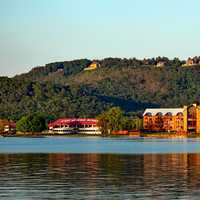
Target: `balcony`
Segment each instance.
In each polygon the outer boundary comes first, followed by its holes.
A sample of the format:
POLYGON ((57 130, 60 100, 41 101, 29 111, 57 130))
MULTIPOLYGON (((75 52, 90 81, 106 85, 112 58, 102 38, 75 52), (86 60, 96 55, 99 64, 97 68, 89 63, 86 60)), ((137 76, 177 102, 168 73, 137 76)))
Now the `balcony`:
POLYGON ((188 126, 188 129, 196 129, 196 126, 188 126))
POLYGON ((196 121, 196 118, 188 118, 188 121, 196 121))

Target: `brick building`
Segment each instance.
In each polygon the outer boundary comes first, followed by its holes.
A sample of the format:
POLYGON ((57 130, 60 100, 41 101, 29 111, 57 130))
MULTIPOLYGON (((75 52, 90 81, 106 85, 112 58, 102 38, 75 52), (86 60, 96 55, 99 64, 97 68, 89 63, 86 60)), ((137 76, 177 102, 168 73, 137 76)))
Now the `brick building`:
POLYGON ((200 133, 200 106, 196 104, 193 104, 189 106, 185 106, 182 108, 164 108, 146 109, 143 115, 143 126, 144 130, 149 131, 160 131, 175 132, 179 132, 183 131, 184 132, 191 133, 195 132, 196 133, 200 133))

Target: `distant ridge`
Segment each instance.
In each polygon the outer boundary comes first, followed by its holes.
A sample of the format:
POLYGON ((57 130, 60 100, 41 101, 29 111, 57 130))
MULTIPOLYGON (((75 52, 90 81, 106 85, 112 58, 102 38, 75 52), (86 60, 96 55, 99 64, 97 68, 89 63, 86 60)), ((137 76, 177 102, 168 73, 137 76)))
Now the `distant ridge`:
POLYGON ((190 58, 190 63, 189 67, 185 67, 188 60, 184 61, 177 58, 171 60, 165 57, 156 57, 158 58, 144 59, 140 60, 135 58, 125 59, 127 58, 107 58, 94 61, 100 66, 91 70, 83 70, 91 65, 94 60, 85 59, 81 59, 70 61, 56 62, 33 68, 30 72, 19 75, 12 78, 0 77, 0 118, 5 118, 18 119, 25 114, 32 112, 40 112, 51 117, 94 117, 110 107, 115 106, 119 106, 129 115, 142 113, 146 107, 180 107, 194 102, 198 102, 200 98, 200 69, 198 61, 199 57, 190 58), (191 59, 194 60, 192 64, 191 59))

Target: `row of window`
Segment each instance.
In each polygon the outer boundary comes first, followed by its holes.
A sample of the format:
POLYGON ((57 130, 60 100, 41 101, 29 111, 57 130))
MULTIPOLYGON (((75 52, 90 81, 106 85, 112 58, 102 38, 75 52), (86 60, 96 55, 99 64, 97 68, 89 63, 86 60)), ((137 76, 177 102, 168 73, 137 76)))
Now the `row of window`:
MULTIPOLYGON (((164 129, 164 130, 166 129, 169 130, 167 129, 172 130, 175 128, 171 126, 165 127, 166 126, 161 127, 163 126, 153 126, 155 127, 146 125, 145 124, 144 129, 154 129, 152 128, 159 129, 164 129)), ((183 129, 183 126, 178 126, 174 129, 183 129)))
POLYGON ((53 127, 54 128, 87 128, 98 127, 95 125, 78 125, 74 126, 70 125, 69 126, 63 125, 59 125, 61 126, 58 125, 53 127))
POLYGON ((52 130, 54 134, 101 134, 100 130, 96 130, 98 129, 94 130, 76 130, 78 131, 72 130, 52 130))
POLYGON ((157 117, 162 116, 183 116, 183 113, 180 112, 175 115, 171 115, 173 114, 170 112, 169 112, 165 114, 164 114, 160 112, 154 115, 151 113, 146 113, 145 116, 159 116, 157 117))

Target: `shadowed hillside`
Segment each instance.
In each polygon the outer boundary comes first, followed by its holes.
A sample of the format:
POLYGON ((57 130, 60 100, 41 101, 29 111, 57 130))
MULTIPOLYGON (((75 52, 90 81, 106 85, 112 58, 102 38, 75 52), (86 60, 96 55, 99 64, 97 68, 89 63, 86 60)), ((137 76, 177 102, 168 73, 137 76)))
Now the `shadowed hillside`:
POLYGON ((181 67, 181 63, 173 60, 168 62, 168 65, 156 68, 154 64, 150 65, 134 59, 107 58, 102 60, 97 61, 100 65, 97 69, 89 71, 82 70, 93 62, 86 59, 63 62, 59 62, 48 64, 43 67, 37 67, 33 69, 28 73, 11 78, 3 77, 0 78, 0 118, 5 118, 18 119, 23 115, 32 112, 40 112, 53 117, 94 117, 103 111, 113 106, 119 106, 128 113, 141 112, 147 107, 175 107, 200 101, 200 66, 181 67))

